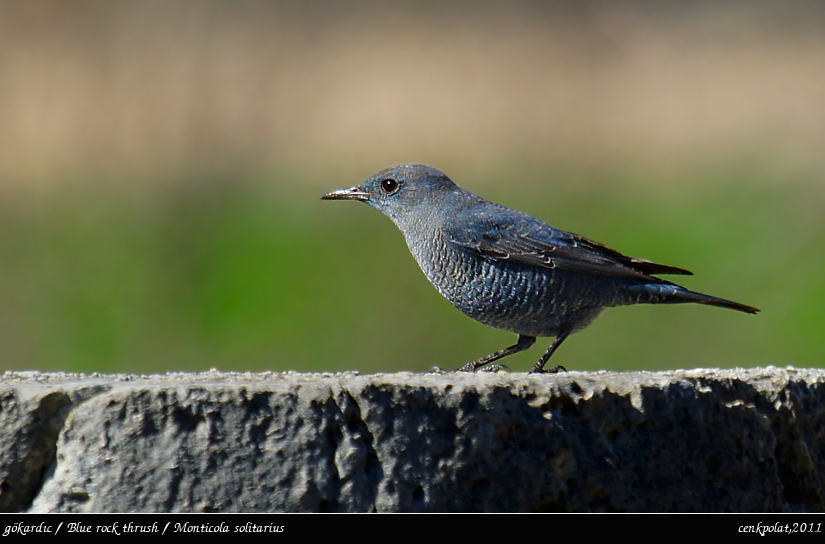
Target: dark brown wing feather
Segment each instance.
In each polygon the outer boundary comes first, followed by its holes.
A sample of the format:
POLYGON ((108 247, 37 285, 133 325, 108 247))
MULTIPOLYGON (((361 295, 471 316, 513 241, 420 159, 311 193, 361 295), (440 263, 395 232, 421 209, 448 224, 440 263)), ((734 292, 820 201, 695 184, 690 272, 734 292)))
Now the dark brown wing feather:
POLYGON ((664 282, 651 276, 655 274, 669 274, 692 275, 690 271, 624 255, 603 245, 579 235, 556 229, 526 214, 495 205, 469 208, 458 214, 445 231, 448 240, 456 245, 476 251, 491 259, 505 259, 535 266, 580 272, 588 274, 636 278, 664 282))

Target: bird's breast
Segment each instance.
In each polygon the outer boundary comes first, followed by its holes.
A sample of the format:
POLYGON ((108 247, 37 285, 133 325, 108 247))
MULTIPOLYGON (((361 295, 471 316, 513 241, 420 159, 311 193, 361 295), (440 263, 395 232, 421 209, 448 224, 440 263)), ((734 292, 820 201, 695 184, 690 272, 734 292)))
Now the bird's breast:
POLYGON ((554 336, 564 329, 576 330, 589 324, 607 304, 601 302, 597 292, 578 284, 576 276, 562 271, 532 266, 503 259, 489 259, 471 250, 455 246, 439 235, 407 241, 410 249, 425 275, 443 296, 466 315, 490 326, 529 336, 554 336))

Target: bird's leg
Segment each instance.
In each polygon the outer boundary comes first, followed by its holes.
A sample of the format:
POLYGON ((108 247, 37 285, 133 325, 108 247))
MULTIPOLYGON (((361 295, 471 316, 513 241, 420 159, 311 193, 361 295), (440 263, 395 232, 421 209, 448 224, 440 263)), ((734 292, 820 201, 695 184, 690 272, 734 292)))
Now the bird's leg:
POLYGON ((554 374, 559 372, 560 370, 567 371, 563 366, 557 366, 551 369, 545 370, 544 367, 547 362, 562 343, 570 334, 569 332, 561 332, 555 339, 553 343, 529 373, 550 373, 554 374))
POLYGON ((520 335, 516 344, 489 355, 468 363, 457 369, 459 371, 472 372, 483 366, 507 356, 526 350, 533 346, 536 341, 536 337, 523 335, 520 335))

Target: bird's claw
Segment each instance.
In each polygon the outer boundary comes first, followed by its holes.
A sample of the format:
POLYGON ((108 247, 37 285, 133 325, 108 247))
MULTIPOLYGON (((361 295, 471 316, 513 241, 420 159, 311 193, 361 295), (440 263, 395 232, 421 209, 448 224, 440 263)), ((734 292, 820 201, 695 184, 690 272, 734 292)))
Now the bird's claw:
MULTIPOLYGON (((474 366, 474 363, 468 363, 453 371, 456 372, 511 372, 511 370, 508 366, 501 364, 496 364, 480 367, 474 366)), ((443 374, 448 372, 438 366, 433 366, 428 373, 443 374)))
POLYGON ((511 372, 511 370, 507 365, 497 363, 477 369, 478 372, 511 372))
POLYGON ((556 374, 560 372, 560 371, 567 372, 566 368, 560 365, 549 369, 540 368, 537 364, 537 366, 533 368, 530 372, 532 374, 556 374))

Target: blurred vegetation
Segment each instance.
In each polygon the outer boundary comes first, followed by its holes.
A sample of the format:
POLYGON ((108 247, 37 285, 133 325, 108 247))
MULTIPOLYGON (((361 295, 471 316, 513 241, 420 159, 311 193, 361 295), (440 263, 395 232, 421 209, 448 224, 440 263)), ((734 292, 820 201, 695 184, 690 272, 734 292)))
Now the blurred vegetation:
MULTIPOLYGON (((595 324, 566 343, 553 361, 578 370, 753 366, 822 366, 825 316, 825 155, 825 73, 825 13, 816 2, 791 2, 775 9, 770 2, 612 3, 455 3, 352 4, 251 2, 56 2, 0 2, 0 355, 0 369, 154 372, 209 369, 373 372, 453 367, 512 343, 516 336, 475 323, 450 306, 425 280, 392 223, 365 205, 319 201, 325 191, 356 184, 390 163, 431 162, 470 190, 627 253, 692 270, 697 276, 678 279, 689 288, 760 307, 758 317, 696 305, 609 309, 595 324)), ((551 341, 540 341, 535 349, 507 360, 513 370, 527 370, 551 341)))

